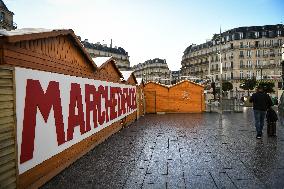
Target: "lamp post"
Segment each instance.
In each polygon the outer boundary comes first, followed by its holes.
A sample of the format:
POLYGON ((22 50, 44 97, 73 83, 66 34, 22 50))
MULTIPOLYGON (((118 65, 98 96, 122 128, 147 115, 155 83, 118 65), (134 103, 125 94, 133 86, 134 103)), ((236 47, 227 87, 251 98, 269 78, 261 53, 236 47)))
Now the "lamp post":
POLYGON ((262 80, 262 76, 263 78, 262 73, 263 67, 261 66, 260 65, 261 77, 261 82, 262 80))
POLYGON ((221 42, 220 45, 220 50, 219 54, 220 64, 220 113, 222 117, 223 109, 222 104, 223 106, 222 101, 222 62, 221 47, 221 42))
POLYGON ((284 44, 282 44, 281 52, 282 54, 282 58, 280 59, 282 59, 281 63, 282 69, 282 90, 284 90, 284 44))

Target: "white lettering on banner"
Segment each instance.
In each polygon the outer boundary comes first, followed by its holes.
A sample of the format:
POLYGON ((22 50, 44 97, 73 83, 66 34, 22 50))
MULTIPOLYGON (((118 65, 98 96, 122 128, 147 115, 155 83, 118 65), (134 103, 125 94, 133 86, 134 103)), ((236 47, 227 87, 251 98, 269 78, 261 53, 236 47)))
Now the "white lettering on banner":
POLYGON ((115 122, 136 111, 136 87, 134 86, 115 83, 84 78, 34 70, 21 68, 15 68, 16 86, 16 105, 17 125, 18 161, 19 173, 21 174, 57 154, 99 131, 115 122))

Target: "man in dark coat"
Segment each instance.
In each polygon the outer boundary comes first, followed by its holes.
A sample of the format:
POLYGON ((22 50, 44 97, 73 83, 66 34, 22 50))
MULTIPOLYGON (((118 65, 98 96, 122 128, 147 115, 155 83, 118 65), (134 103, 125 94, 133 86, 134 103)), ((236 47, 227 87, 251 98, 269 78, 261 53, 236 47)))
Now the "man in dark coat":
POLYGON ((257 92, 252 95, 249 101, 252 103, 253 103, 254 116, 255 120, 255 125, 257 134, 256 138, 260 140, 262 136, 262 132, 264 124, 265 115, 268 108, 272 106, 272 101, 268 94, 265 93, 262 86, 258 86, 257 88, 257 92))

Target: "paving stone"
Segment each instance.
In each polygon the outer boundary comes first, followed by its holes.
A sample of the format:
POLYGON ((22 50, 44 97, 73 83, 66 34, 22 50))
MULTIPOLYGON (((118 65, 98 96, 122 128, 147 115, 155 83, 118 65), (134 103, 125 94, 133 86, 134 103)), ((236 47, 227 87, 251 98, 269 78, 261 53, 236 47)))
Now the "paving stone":
POLYGON ((284 184, 284 127, 277 126, 277 137, 273 138, 267 137, 265 125, 263 139, 255 140, 255 131, 252 110, 247 108, 244 113, 224 113, 221 126, 219 119, 220 117, 217 113, 187 114, 146 115, 134 123, 126 127, 92 150, 48 182, 42 188, 122 188, 130 189, 143 188, 211 188, 283 188, 284 184))

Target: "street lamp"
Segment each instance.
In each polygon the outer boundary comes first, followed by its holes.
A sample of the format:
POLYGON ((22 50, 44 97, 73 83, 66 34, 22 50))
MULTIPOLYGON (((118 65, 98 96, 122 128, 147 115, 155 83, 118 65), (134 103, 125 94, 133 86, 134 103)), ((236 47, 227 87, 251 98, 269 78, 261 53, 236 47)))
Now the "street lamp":
POLYGON ((284 90, 284 44, 282 44, 281 52, 282 54, 282 59, 281 63, 282 67, 282 90, 284 90))
MULTIPOLYGON (((221 46, 221 40, 220 41, 220 49, 219 53, 220 65, 220 111, 221 117, 223 112, 222 101, 222 61, 221 46)), ((221 34, 220 37, 221 38, 221 34)))
POLYGON ((261 74, 260 72, 261 76, 261 82, 263 77, 262 75, 263 71, 262 73, 263 67, 261 65, 260 68, 261 74))
POLYGON ((220 34, 219 38, 220 46, 219 53, 220 69, 220 102, 219 100, 220 104, 220 118, 219 123, 220 121, 220 126, 222 126, 222 119, 223 109, 222 94, 222 53, 221 55, 222 47, 222 39, 221 26, 220 28, 220 34))

